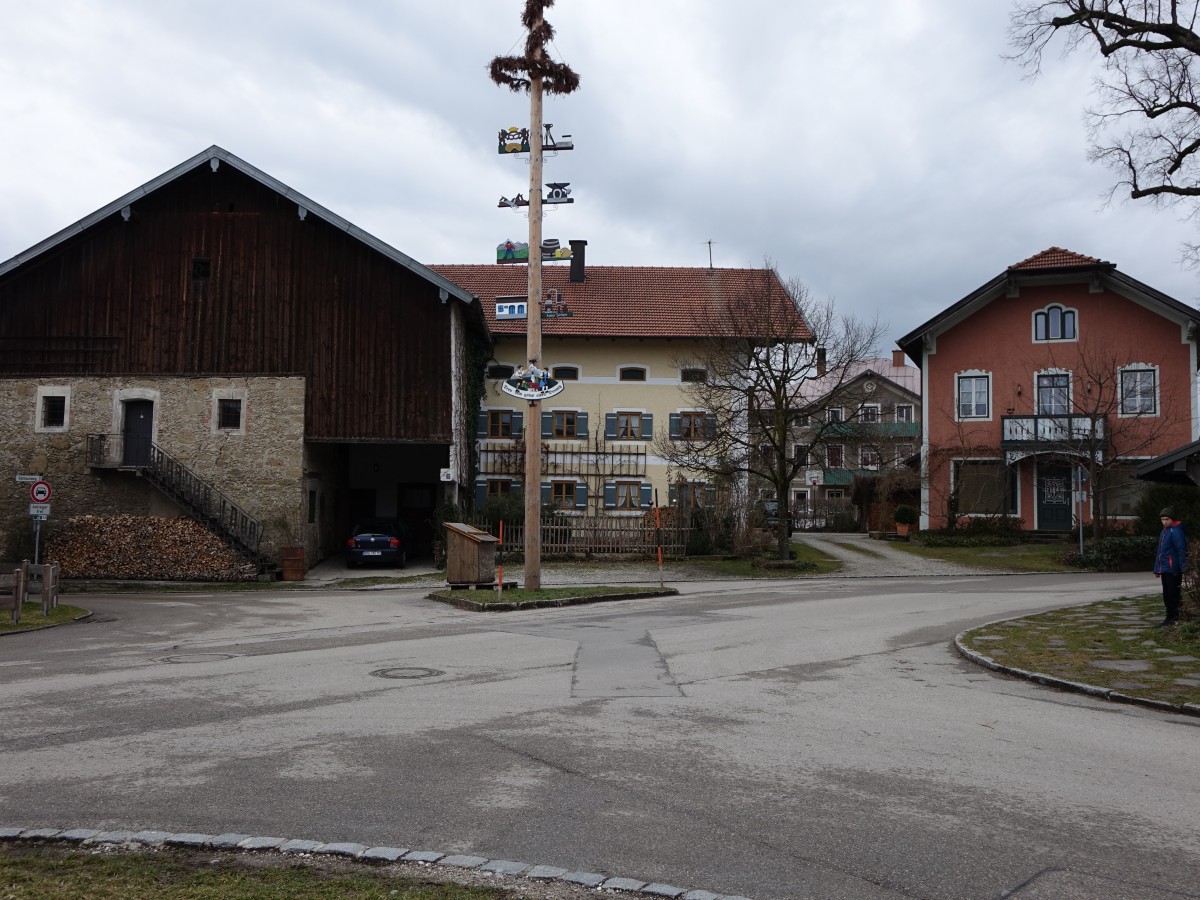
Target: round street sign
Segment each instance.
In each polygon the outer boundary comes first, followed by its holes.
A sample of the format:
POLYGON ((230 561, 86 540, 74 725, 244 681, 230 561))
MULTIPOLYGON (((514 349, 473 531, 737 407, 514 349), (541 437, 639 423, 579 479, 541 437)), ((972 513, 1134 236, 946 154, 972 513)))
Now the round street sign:
POLYGON ((31 485, 30 492, 31 499, 37 503, 44 503, 50 500, 51 494, 51 486, 45 481, 37 481, 31 485))

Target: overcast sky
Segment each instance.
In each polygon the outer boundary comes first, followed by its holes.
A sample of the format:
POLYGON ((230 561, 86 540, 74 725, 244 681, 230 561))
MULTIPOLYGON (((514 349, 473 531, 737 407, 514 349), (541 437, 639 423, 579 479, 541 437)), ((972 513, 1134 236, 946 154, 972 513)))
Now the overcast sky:
MULTIPOLYGON (((888 322, 885 346, 1019 260, 1054 245, 1115 262, 1121 270, 1191 305, 1200 297, 1200 279, 1179 265, 1179 244, 1196 233, 1178 214, 1125 200, 1104 204, 1110 172, 1088 162, 1083 113, 1097 65, 1086 53, 1051 62, 1033 83, 1005 55, 1009 3, 954 0, 560 0, 546 15, 558 33, 552 51, 582 77, 576 94, 547 98, 545 118, 577 148, 546 162, 546 181, 570 181, 576 203, 547 214, 546 237, 587 239, 589 264, 689 266, 718 266, 761 265, 765 258, 850 314, 888 322)), ((525 235, 526 218, 495 206, 499 197, 527 191, 527 165, 495 152, 498 129, 528 123, 528 99, 492 85, 485 68, 492 56, 520 52, 522 0, 203 0, 58 0, 52 3, 0 0, 0 122, 0 261, 13 256, 206 148, 219 145, 423 263, 491 263, 497 242, 525 235)))

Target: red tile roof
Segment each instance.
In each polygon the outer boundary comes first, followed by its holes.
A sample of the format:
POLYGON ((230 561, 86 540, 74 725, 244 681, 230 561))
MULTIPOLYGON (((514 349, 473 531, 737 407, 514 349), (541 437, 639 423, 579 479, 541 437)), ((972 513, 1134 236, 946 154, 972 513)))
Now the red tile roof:
MULTIPOLYGON (((570 283, 568 265, 546 265, 543 269, 543 291, 558 290, 572 315, 568 317, 542 319, 542 333, 551 336, 702 337, 706 333, 694 310, 715 302, 763 302, 764 277, 773 277, 772 294, 781 300, 788 295, 774 273, 766 269, 692 268, 621 266, 587 266, 583 283, 570 283)), ((524 297, 527 293, 527 268, 522 265, 480 264, 445 264, 428 266, 435 272, 479 297, 492 334, 526 334, 525 320, 496 320, 494 303, 497 297, 524 297)), ((808 328, 801 326, 802 335, 809 336, 808 328)))
POLYGON ((1057 247, 1051 247, 1009 267, 1010 270, 1048 269, 1063 268, 1075 268, 1087 266, 1103 266, 1110 267, 1112 264, 1096 258, 1080 254, 1057 247))

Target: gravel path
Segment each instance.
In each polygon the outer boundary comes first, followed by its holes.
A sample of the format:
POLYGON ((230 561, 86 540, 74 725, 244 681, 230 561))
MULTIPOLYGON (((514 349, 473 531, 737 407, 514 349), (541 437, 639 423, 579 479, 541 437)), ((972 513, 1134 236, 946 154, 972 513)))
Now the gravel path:
MULTIPOLYGON (((794 538, 843 562, 843 568, 833 576, 850 577, 923 576, 936 575, 979 575, 982 570, 960 564, 924 558, 896 548, 891 542, 871 539, 867 535, 856 533, 806 533, 794 538)), ((997 574, 993 569, 987 574, 997 574)))

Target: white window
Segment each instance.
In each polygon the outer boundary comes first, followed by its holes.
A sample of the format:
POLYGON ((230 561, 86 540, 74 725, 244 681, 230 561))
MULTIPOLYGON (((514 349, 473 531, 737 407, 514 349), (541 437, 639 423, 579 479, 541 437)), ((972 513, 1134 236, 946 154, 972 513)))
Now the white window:
POLYGON ((68 431, 70 423, 70 402, 71 388, 63 386, 39 386, 37 390, 37 399, 35 413, 35 433, 59 433, 68 431))
POLYGON ((805 466, 810 465, 810 459, 809 446, 805 444, 795 444, 793 450, 793 459, 798 465, 805 466))
POLYGON ((879 467, 880 463, 880 455, 875 447, 860 447, 860 467, 866 469, 875 469, 879 467))
POLYGON ((844 465, 844 446, 841 444, 831 444, 827 446, 826 460, 828 468, 842 468, 844 465))
POLYGON ((870 424, 880 422, 880 406, 877 404, 864 404, 859 410, 857 418, 860 422, 870 424))
POLYGON ((1036 375, 1036 397, 1037 413, 1041 415, 1064 416, 1070 412, 1071 405, 1070 398, 1070 375, 1065 373, 1051 373, 1036 375))
POLYGON ((826 421, 829 423, 839 423, 843 421, 844 412, 842 408, 836 408, 832 407, 827 410, 826 421))
POLYGON ((1122 369, 1120 373, 1120 416, 1153 416, 1158 414, 1158 393, 1157 370, 1149 366, 1138 366, 1122 369))
POLYGON ((244 388, 220 388, 212 390, 211 420, 211 433, 216 434, 244 434, 246 430, 246 392, 244 388))
POLYGON ((982 419, 990 418, 990 376, 986 374, 972 374, 968 375, 959 375, 957 379, 957 406, 959 419, 969 419, 973 418, 982 419))
POLYGON ((914 406, 910 404, 899 404, 895 406, 895 422, 900 423, 913 423, 914 406))

